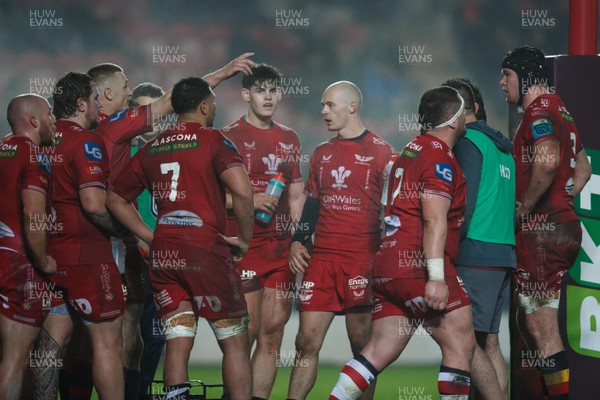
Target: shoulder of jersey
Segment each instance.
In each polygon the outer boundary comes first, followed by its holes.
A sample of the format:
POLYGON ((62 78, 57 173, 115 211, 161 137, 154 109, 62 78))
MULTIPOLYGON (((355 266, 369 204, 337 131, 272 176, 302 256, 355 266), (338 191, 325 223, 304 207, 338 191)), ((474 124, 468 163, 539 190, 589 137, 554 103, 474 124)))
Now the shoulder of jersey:
POLYGON ((40 147, 33 142, 29 140, 21 141, 14 140, 14 137, 10 136, 12 137, 7 137, 0 139, 0 146, 4 145, 4 149, 3 147, 2 150, 15 150, 19 151, 19 154, 24 154, 28 155, 32 153, 32 151, 36 151, 40 147))
POLYGON ((366 138, 367 139, 369 143, 373 143, 374 145, 383 146, 389 147, 391 150, 391 145, 389 145, 389 143, 373 132, 372 131, 368 131, 368 135, 367 133, 366 138))
POLYGON ((219 130, 218 129, 210 128, 206 128, 208 135, 206 135, 216 142, 220 142, 230 149, 236 152, 240 152, 239 151, 237 147, 232 140, 231 140, 219 130))
POLYGON ((67 132, 74 132, 78 134, 78 135, 82 134, 91 135, 98 135, 94 132, 86 129, 81 127, 81 126, 74 124, 69 124, 63 127, 59 120, 56 125, 57 125, 57 127, 56 131, 67 132))
POLYGON ((203 135, 208 135, 206 136, 220 138, 225 137, 225 136, 221 130, 215 128, 207 127, 202 127, 201 130, 203 135))
POLYGON ((418 137, 408 143, 399 154, 399 157, 414 159, 423 151, 425 151, 430 154, 446 154, 449 150, 444 146, 440 140, 434 139, 430 141, 422 140, 418 140, 418 137))
POLYGON ((220 130, 224 133, 230 133, 236 130, 241 126, 238 119, 235 121, 227 125, 220 130))
POLYGON ((538 98, 534 101, 530 107, 526 110, 525 114, 528 114, 533 117, 548 116, 558 112, 561 105, 560 99, 556 96, 546 96, 538 98))
POLYGON ((333 144, 335 140, 335 138, 332 138, 327 141, 321 143, 316 146, 315 151, 315 152, 320 151, 326 150, 328 147, 333 146, 333 144))
MULTIPOLYGON (((77 134, 68 136, 69 140, 72 142, 93 141, 98 142, 102 142, 102 137, 97 133, 93 131, 87 130, 78 126, 73 125, 65 129, 60 129, 60 131, 64 133, 67 132, 73 132, 77 134)), ((63 135, 63 139, 65 138, 63 135)))
POLYGON ((274 126, 278 127, 281 131, 288 133, 294 133, 295 135, 295 131, 291 128, 276 121, 273 121, 274 126))
POLYGON ((8 134, 3 137, 0 138, 0 144, 14 137, 14 136, 11 131, 11 133, 8 134))
MULTIPOLYGON (((104 143, 103 142, 102 138, 98 133, 83 129, 76 135, 73 136, 77 138, 77 139, 82 140, 91 141, 89 140, 100 142, 104 143)), ((78 128, 80 127, 76 127, 74 128, 78 128)))

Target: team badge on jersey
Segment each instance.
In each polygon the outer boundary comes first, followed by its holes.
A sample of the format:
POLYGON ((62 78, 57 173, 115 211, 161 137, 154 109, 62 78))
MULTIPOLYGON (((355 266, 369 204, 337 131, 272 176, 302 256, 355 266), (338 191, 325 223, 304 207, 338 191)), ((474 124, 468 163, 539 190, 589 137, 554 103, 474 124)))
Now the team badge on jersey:
POLYGON ((332 170, 331 172, 332 176, 335 180, 335 183, 331 187, 336 188, 340 189, 349 187, 345 183, 345 179, 351 175, 351 170, 347 169, 343 166, 339 166, 337 170, 332 170))
POLYGON ((84 150, 87 158, 93 161, 96 161, 101 162, 103 158, 102 156, 102 152, 99 145, 97 143, 93 142, 87 142, 85 143, 84 144, 84 150))
POLYGON ((452 168, 449 164, 441 163, 436 163, 435 166, 435 175, 442 180, 446 182, 451 183, 453 182, 453 173, 452 168))
POLYGON ((274 154, 269 154, 268 157, 262 157, 262 160, 266 167, 267 167, 267 171, 265 171, 265 174, 273 175, 277 173, 279 165, 283 162, 283 159, 278 157, 274 154))
POLYGON ((554 133, 551 122, 547 119, 543 118, 537 120, 530 124, 531 132, 536 140, 542 136, 554 133))

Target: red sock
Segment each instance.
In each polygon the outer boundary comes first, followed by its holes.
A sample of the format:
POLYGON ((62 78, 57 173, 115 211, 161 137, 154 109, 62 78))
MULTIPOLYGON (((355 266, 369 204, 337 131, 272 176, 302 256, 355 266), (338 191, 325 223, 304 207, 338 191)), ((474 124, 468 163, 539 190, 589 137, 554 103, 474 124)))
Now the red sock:
POLYGON ((59 386, 61 399, 66 400, 89 400, 91 397, 93 389, 92 367, 90 362, 79 359, 75 359, 69 368, 60 370, 59 381, 59 386))

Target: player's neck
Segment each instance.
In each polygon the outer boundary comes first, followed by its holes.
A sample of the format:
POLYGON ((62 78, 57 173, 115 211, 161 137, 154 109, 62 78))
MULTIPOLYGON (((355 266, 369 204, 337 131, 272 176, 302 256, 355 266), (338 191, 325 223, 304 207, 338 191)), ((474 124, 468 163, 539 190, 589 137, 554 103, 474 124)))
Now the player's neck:
POLYGON ((246 114, 245 118, 246 122, 258 129, 269 129, 273 126, 273 122, 271 117, 260 117, 250 111, 246 114))
POLYGON ((100 112, 106 115, 110 116, 122 110, 120 109, 113 109, 113 107, 105 106, 103 106, 100 110, 100 112))
POLYGON ((469 123, 476 122, 477 120, 476 116, 474 114, 470 113, 465 116, 465 123, 469 123))
POLYGON ((197 114, 180 114, 182 115, 178 115, 177 120, 178 123, 194 123, 199 124, 203 126, 207 126, 207 122, 205 117, 196 115, 197 114))
POLYGON ((363 134, 366 129, 362 124, 360 120, 350 121, 347 126, 338 131, 338 135, 343 139, 352 139, 357 137, 363 134))
POLYGON ((529 105, 535 101, 538 97, 544 94, 548 94, 549 92, 547 87, 543 85, 535 85, 530 87, 525 95, 524 94, 523 101, 523 109, 527 109, 529 105))

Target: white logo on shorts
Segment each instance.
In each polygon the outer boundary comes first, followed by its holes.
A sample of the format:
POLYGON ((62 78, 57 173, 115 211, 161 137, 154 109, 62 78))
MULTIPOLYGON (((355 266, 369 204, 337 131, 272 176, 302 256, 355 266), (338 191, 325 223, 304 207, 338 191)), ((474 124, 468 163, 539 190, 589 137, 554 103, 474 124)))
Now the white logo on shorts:
POLYGON ((213 312, 217 312, 221 311, 222 307, 222 305, 220 299, 216 296, 194 296, 194 300, 196 301, 198 309, 202 309, 202 308, 207 306, 208 305, 213 312))

